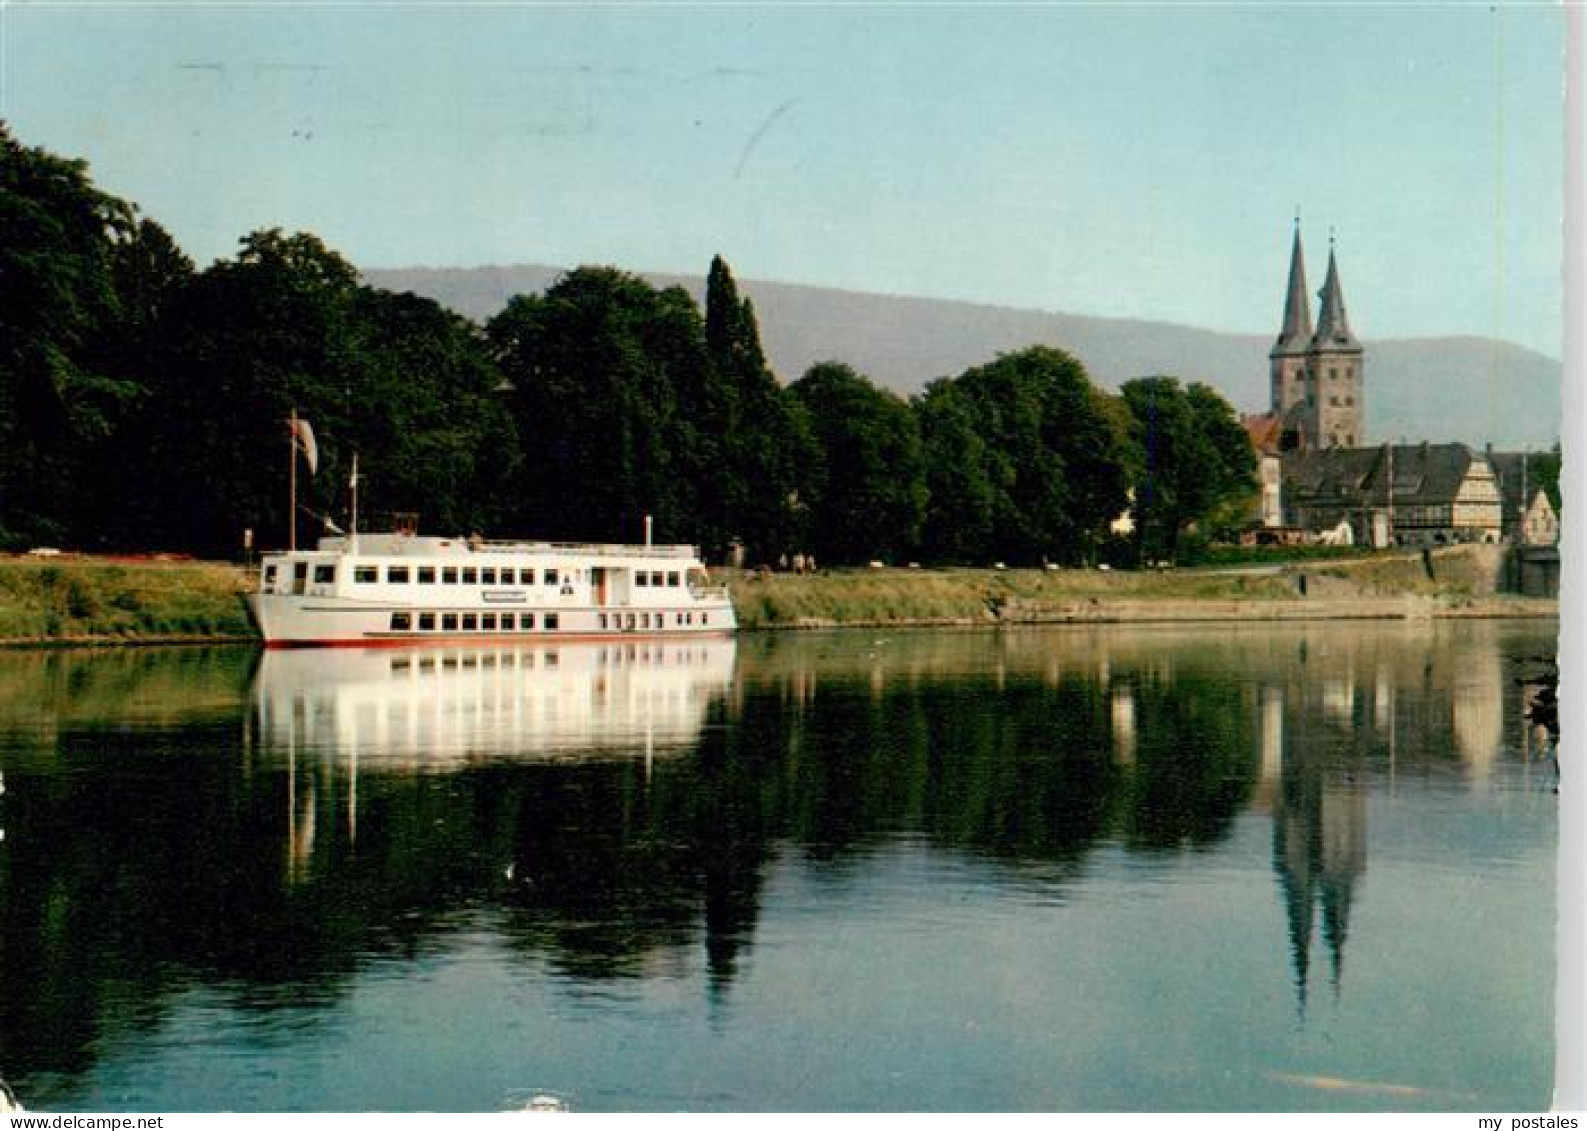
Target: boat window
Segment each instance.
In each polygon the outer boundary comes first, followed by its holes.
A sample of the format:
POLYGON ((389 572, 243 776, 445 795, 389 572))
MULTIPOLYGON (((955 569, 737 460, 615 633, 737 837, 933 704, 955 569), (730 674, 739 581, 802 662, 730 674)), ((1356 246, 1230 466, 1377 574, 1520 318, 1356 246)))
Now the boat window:
POLYGON ((456 631, 458 626, 458 615, 455 613, 443 613, 441 619, 442 631, 456 631))
POLYGON ((314 572, 314 580, 316 584, 330 584, 335 582, 335 564, 329 565, 316 565, 314 572))
POLYGON ((651 586, 660 588, 663 584, 663 573, 660 571, 654 571, 650 573, 651 586))
POLYGON ((550 568, 543 571, 543 584, 549 586, 555 586, 559 584, 558 570, 554 568, 550 568))
POLYGON ((442 567, 442 582, 446 584, 456 584, 458 581, 458 571, 456 567, 442 567))
POLYGON ((493 568, 483 568, 481 571, 481 583, 487 585, 492 585, 496 584, 496 570, 493 568))
POLYGON ((407 612, 395 612, 391 614, 390 623, 390 627, 392 631, 409 631, 411 627, 411 614, 407 612))
POLYGON ((604 630, 608 629, 608 615, 603 613, 599 615, 599 625, 600 629, 604 630))
POLYGON ((421 584, 431 584, 435 583, 436 577, 436 572, 434 567, 418 567, 417 572, 417 581, 421 584))
POLYGON ((495 631, 497 627, 497 618, 496 614, 487 613, 481 615, 481 629, 487 631, 495 631))
POLYGON ((667 579, 666 583, 668 587, 675 588, 679 587, 681 582, 680 573, 677 571, 669 571, 667 574, 667 579))
POLYGON ((462 629, 466 631, 473 631, 478 629, 478 623, 476 614, 469 613, 462 616, 462 629))
POLYGON ((643 571, 637 571, 635 575, 635 584, 639 587, 646 587, 648 584, 648 574, 643 571))
POLYGON ((702 626, 709 624, 708 614, 702 612, 701 618, 701 622, 702 626))
POLYGON ((277 566, 272 564, 265 567, 264 574, 264 580, 266 584, 270 584, 275 580, 277 573, 277 566))
POLYGON ((377 567, 373 566, 356 566, 354 570, 354 579, 356 583, 373 583, 377 581, 378 573, 377 567))
POLYGON ((422 631, 433 631, 435 627, 435 615, 432 613, 421 613, 419 616, 419 629, 422 631))
POLYGON ((531 613, 520 614, 519 625, 520 629, 525 631, 532 630, 535 626, 535 615, 531 613))
POLYGON ((477 570, 472 567, 467 567, 462 570, 462 583, 471 585, 478 583, 477 570))
POLYGON ((555 613, 546 613, 544 620, 544 626, 546 630, 553 631, 559 629, 559 614, 555 613))
POLYGON ((504 631, 513 631, 515 627, 515 614, 509 613, 500 615, 500 628, 504 631))
POLYGON ((387 568, 386 579, 388 583, 395 583, 404 584, 408 582, 410 577, 410 572, 408 566, 391 566, 387 568))

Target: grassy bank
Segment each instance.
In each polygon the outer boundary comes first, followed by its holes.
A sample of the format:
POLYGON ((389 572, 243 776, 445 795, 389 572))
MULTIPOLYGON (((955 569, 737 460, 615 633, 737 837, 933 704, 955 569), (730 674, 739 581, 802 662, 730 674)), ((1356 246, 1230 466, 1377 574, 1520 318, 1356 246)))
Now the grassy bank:
POLYGON ((92 641, 130 642, 253 638, 255 633, 240 596, 245 590, 245 573, 233 566, 209 563, 149 561, 123 562, 95 559, 19 559, 0 560, 0 640, 16 643, 92 641))
POLYGON ((1201 601, 1269 601, 1294 596, 1294 590, 1278 578, 1094 571, 854 569, 829 571, 815 576, 745 574, 733 580, 732 589, 740 625, 745 628, 806 627, 842 624, 928 623, 965 624, 1074 619, 1122 602, 1201 601))
MULTIPOLYGON (((729 577, 741 628, 754 630, 861 625, 1009 625, 1042 623, 1329 619, 1454 616, 1557 616, 1557 602, 1495 593, 1499 552, 1492 547, 1458 547, 1431 554, 1374 555, 1352 561, 1304 561, 1250 570, 1196 570, 1145 572, 1088 570, 840 569, 813 575, 738 573, 729 577)), ((140 642, 251 639, 256 635, 241 600, 250 577, 237 567, 214 563, 0 558, 0 643, 140 642)))
POLYGON ((740 626, 749 629, 904 624, 986 625, 1031 623, 1334 619, 1453 616, 1556 616, 1558 602, 1496 593, 1500 559, 1498 547, 1472 547, 1337 559, 1290 562, 1249 570, 1196 570, 1144 572, 1090 570, 878 569, 837 570, 803 578, 784 574, 742 574, 731 580, 740 626))

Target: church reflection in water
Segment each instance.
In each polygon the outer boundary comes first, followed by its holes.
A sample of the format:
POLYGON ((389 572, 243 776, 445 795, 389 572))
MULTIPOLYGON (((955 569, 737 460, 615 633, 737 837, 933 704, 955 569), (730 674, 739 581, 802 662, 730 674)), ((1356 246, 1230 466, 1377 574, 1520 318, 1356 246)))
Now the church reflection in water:
MULTIPOLYGON (((1491 629, 1463 627, 1459 647, 1439 647, 1426 626, 1308 626, 1274 631, 1099 630, 874 638, 831 636, 466 649, 269 652, 255 681, 257 758, 287 769, 286 871, 290 885, 336 869, 358 842, 362 784, 421 779, 446 772, 470 798, 466 814, 436 798, 404 799, 438 823, 472 821, 509 880, 502 899, 524 944, 589 977, 646 966, 703 937, 713 986, 724 989, 754 932, 767 868, 785 846, 822 858, 864 847, 888 829, 914 829, 935 851, 965 853, 1061 887, 1080 875, 1090 853, 1109 840, 1150 855, 1220 844, 1243 813, 1271 814, 1272 856, 1300 1015, 1320 984, 1341 992, 1352 913, 1368 864, 1369 812, 1410 778, 1487 790, 1498 758, 1533 752, 1517 689, 1518 651, 1491 629)), ((381 850, 401 852, 388 830, 381 850)))
POLYGON ((1540 660, 1504 647, 1490 626, 1475 630, 1490 639, 1456 649, 1428 647, 1425 631, 1382 628, 1355 636, 1338 629, 1305 635, 1293 644, 1293 654, 1270 668, 1255 688, 1260 740, 1261 781, 1254 799, 1272 811, 1273 859, 1287 925, 1297 1009, 1303 1018, 1320 974, 1336 996, 1341 992, 1352 911, 1368 867, 1369 811, 1380 803, 1389 806, 1404 778, 1447 778, 1470 792, 1489 790, 1498 759, 1508 751, 1542 787, 1553 777, 1546 750, 1525 717, 1521 675, 1540 660))

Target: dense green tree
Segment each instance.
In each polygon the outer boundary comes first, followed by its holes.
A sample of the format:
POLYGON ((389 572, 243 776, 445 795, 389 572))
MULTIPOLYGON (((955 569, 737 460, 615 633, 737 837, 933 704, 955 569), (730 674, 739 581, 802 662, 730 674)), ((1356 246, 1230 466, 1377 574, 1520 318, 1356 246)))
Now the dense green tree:
MULTIPOLYGON (((360 287, 354 267, 311 235, 269 230, 245 236, 235 259, 218 261, 198 276, 174 303, 161 328, 163 364, 155 378, 142 429, 147 441, 142 491, 157 500, 184 499, 181 507, 166 507, 151 535, 164 544, 220 554, 236 551, 243 528, 255 529, 261 545, 283 545, 288 541, 287 436, 284 421, 293 409, 311 422, 323 443, 321 474, 300 477, 299 506, 312 513, 328 514, 339 500, 340 463, 351 456, 342 442, 357 411, 352 308, 360 287)), ((301 536, 313 537, 317 526, 300 521, 301 536)))
POLYGON ((559 537, 635 540, 641 532, 644 515, 654 517, 660 538, 696 539, 701 535, 692 518, 696 470, 683 461, 689 430, 679 418, 679 389, 690 386, 706 365, 703 326, 692 300, 679 289, 658 292, 642 279, 610 268, 584 267, 569 273, 542 296, 518 296, 489 324, 488 333, 504 373, 512 385, 511 402, 525 457, 514 491, 521 523, 559 537))
POLYGON ((166 303, 152 332, 157 362, 150 371, 150 396, 133 429, 141 455, 127 457, 136 474, 126 512, 139 522, 124 538, 215 554, 234 553, 243 528, 255 529, 259 546, 287 542, 287 416, 294 410, 313 425, 319 440, 320 470, 312 477, 299 467, 299 540, 312 539, 331 523, 347 526, 351 464, 357 454, 363 475, 362 526, 380 525, 380 512, 417 511, 427 527, 459 533, 492 528, 517 458, 516 443, 500 392, 501 376, 472 325, 429 300, 363 287, 353 266, 312 235, 271 230, 246 236, 236 258, 215 263, 166 303))
POLYGON ((1121 397, 1130 414, 1136 472, 1132 510, 1138 556, 1145 561, 1176 560, 1184 534, 1194 525, 1206 535, 1237 522, 1256 487, 1254 452, 1231 407, 1214 390, 1197 382, 1185 388, 1173 377, 1157 376, 1131 380, 1121 388, 1121 397))
POLYGON ((147 422, 162 408, 155 394, 169 374, 165 320, 195 277, 193 263, 158 224, 141 217, 125 239, 114 244, 111 269, 120 307, 116 325, 99 333, 96 347, 106 369, 122 375, 131 385, 114 419, 81 445, 78 466, 70 472, 77 502, 71 541, 82 547, 146 548, 176 500, 150 490, 145 475, 151 438, 147 422))
POLYGON ((118 289, 118 250, 139 232, 134 206, 99 191, 90 180, 85 162, 65 159, 20 144, 0 122, 0 540, 14 542, 68 538, 84 502, 76 472, 89 461, 87 452, 119 426, 140 392, 136 379, 118 362, 122 299, 118 289))
POLYGON ((1125 502, 1124 445, 1119 416, 1073 356, 1049 347, 1034 347, 969 370, 953 381, 934 384, 917 405, 927 458, 927 483, 931 496, 925 541, 937 553, 956 560, 1073 561, 1088 558, 1125 502))
POLYGON ((907 404, 840 363, 830 362, 814 366, 788 391, 803 406, 820 449, 820 477, 809 480, 810 544, 820 559, 837 563, 896 558, 917 545, 925 504, 924 468, 915 420, 907 404))
POLYGON ((807 480, 816 472, 817 448, 799 406, 788 397, 765 362, 752 301, 740 297, 729 267, 719 255, 713 259, 707 281, 706 310, 706 341, 712 366, 728 412, 722 447, 722 472, 726 477, 726 502, 731 533, 745 544, 752 561, 771 561, 784 552, 797 549, 804 540, 809 509, 807 480))
POLYGON ((985 561, 992 552, 995 501, 998 491, 997 466, 982 431, 975 399, 949 378, 933 381, 913 404, 921 437, 928 500, 922 528, 921 545, 923 556, 933 561, 964 563, 985 561))
POLYGON ((417 513, 426 530, 505 533, 509 493, 520 466, 517 437, 505 400, 501 373, 490 359, 481 333, 473 324, 429 299, 362 287, 353 305, 358 407, 342 425, 348 431, 334 438, 343 466, 348 448, 359 451, 366 484, 360 504, 373 523, 384 512, 417 513))

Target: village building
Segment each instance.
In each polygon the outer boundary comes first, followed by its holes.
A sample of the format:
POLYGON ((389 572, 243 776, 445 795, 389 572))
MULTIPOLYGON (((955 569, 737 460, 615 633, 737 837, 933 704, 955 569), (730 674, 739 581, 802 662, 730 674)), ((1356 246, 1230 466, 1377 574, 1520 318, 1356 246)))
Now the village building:
POLYGON ((1337 541, 1342 527, 1349 529, 1351 544, 1381 548, 1392 545, 1429 546, 1463 543, 1499 543, 1503 527, 1500 485, 1485 456, 1460 443, 1425 444, 1370 447, 1284 452, 1282 492, 1288 524, 1315 532, 1330 532, 1337 541))
POLYGON ((1244 415, 1241 422, 1246 431, 1257 457, 1257 468, 1260 493, 1256 518, 1259 525, 1267 531, 1283 526, 1282 494, 1282 467, 1280 453, 1282 423, 1278 417, 1270 414, 1244 415))
POLYGON ((1499 480, 1503 507, 1502 536, 1506 541, 1523 546, 1555 546, 1559 539, 1559 517, 1550 499, 1530 465, 1536 457, 1527 452, 1495 452, 1490 450, 1485 454, 1499 480))

